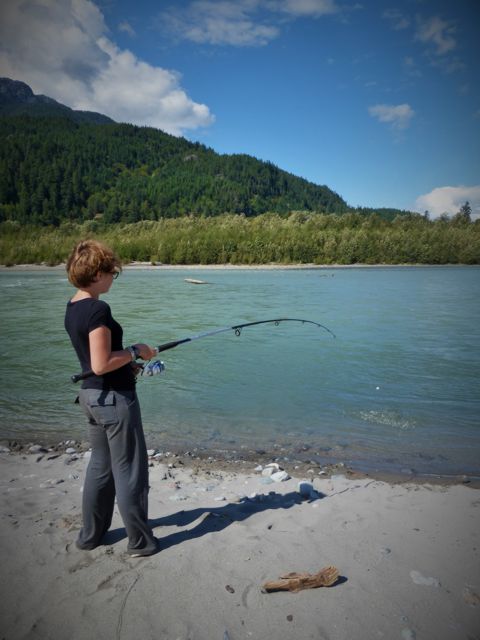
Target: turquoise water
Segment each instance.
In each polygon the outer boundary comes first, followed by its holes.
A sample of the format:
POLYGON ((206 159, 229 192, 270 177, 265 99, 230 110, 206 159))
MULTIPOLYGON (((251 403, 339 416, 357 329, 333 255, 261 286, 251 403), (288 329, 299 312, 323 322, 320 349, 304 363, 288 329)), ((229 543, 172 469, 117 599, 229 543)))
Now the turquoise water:
MULTIPOLYGON (((281 456, 343 461, 362 470, 414 471, 420 473, 480 475, 480 269, 476 267, 373 268, 278 270, 126 269, 105 299, 124 328, 126 345, 139 340, 155 344, 238 323, 283 316, 303 317, 325 324, 337 335, 336 339, 313 325, 289 323, 245 329, 239 338, 230 332, 190 343, 161 354, 167 368, 164 375, 141 380, 138 385, 148 443, 152 446, 180 446, 230 450, 283 448, 281 456), (191 285, 183 280, 188 277, 206 280, 208 285, 191 285)), ((39 441, 86 437, 85 421, 74 401, 77 389, 68 379, 79 368, 63 327, 64 306, 73 291, 62 271, 5 271, 0 272, 0 307, 1 341, 0 438, 39 441)))

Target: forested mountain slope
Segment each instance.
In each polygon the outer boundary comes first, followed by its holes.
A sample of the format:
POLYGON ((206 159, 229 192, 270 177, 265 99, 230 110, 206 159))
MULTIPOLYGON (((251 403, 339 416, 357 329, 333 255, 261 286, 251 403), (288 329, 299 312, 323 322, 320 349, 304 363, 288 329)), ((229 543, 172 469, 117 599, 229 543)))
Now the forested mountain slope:
POLYGON ((252 216, 269 211, 280 213, 299 210, 340 213, 349 209, 341 197, 325 186, 319 186, 285 172, 270 163, 260 161, 248 155, 220 155, 202 145, 169 135, 155 129, 124 124, 81 124, 65 118, 20 116, 16 117, 0 117, 0 218, 17 220, 22 223, 57 224, 66 219, 80 221, 101 215, 105 222, 133 222, 143 219, 156 219, 186 215, 216 215, 226 212, 252 216))

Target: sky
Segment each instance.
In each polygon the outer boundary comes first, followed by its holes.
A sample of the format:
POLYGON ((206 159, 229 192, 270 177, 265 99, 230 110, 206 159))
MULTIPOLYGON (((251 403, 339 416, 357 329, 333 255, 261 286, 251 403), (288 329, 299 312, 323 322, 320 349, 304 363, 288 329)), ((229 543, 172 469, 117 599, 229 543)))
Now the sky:
POLYGON ((352 206, 389 207, 425 212, 433 219, 445 212, 452 215, 468 200, 476 217, 480 216, 480 37, 480 0, 129 0, 0 0, 0 75, 28 83, 35 93, 47 95, 73 108, 102 112, 117 121, 151 126, 205 145, 222 154, 245 153, 270 162, 287 171, 334 190, 352 206))

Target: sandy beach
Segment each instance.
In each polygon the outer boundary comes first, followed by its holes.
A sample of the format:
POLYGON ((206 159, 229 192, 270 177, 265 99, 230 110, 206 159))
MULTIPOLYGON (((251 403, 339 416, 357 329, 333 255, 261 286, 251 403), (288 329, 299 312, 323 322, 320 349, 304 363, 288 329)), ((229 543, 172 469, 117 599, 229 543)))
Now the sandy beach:
POLYGON ((2 595, 0 599, 1 637, 10 640, 31 638, 61 640, 141 638, 161 640, 318 639, 332 640, 413 639, 451 640, 480 638, 480 493, 472 486, 389 483, 369 477, 350 477, 346 474, 321 475, 307 468, 285 481, 272 481, 264 467, 245 462, 240 471, 162 454, 150 459, 150 519, 161 546, 160 554, 144 559, 127 557, 125 533, 118 512, 104 545, 91 552, 77 550, 74 543, 81 521, 82 482, 89 456, 73 447, 66 451, 40 450, 0 453, 2 577, 2 595), (340 579, 331 587, 264 593, 261 585, 291 572, 315 573, 329 564, 338 568, 340 579))

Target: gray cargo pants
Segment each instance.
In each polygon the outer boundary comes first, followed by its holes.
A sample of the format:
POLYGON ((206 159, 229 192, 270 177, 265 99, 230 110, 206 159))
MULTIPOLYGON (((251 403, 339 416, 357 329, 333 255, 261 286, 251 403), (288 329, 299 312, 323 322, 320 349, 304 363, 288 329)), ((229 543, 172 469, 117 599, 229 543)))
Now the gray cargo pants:
POLYGON ((92 549, 98 546, 111 525, 115 497, 129 540, 127 549, 130 554, 149 555, 157 551, 157 543, 148 522, 148 460, 139 404, 136 391, 120 391, 88 389, 81 389, 79 395, 79 401, 89 421, 89 435, 92 451, 86 474, 83 492, 83 525, 77 540, 77 546, 81 549, 92 549))

